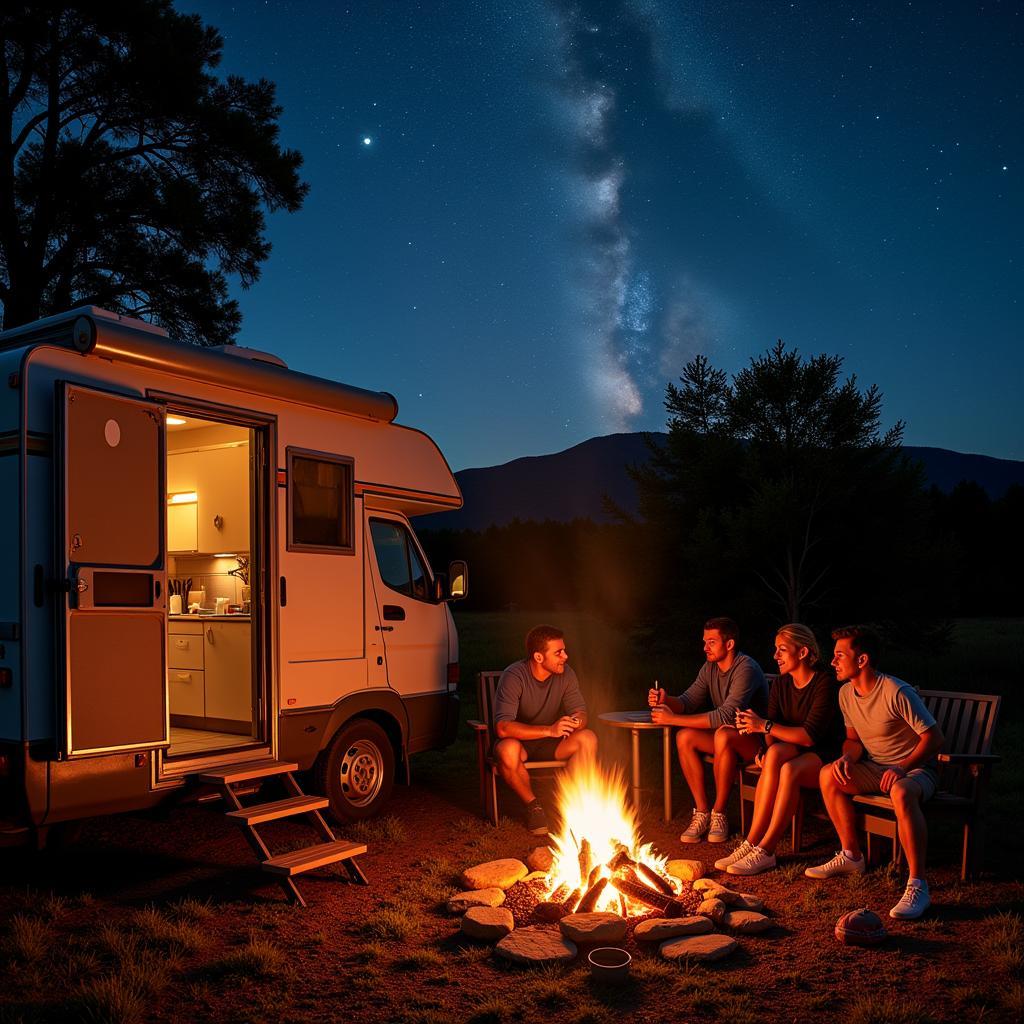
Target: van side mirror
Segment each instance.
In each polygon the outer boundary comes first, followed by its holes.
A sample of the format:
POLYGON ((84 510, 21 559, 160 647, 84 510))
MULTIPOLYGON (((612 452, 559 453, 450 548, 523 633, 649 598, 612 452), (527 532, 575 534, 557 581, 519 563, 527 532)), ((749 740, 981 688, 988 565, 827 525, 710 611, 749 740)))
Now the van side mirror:
POLYGON ((449 563, 448 577, 450 582, 448 590, 449 598, 453 600, 464 599, 468 594, 468 564, 462 560, 455 560, 449 563))

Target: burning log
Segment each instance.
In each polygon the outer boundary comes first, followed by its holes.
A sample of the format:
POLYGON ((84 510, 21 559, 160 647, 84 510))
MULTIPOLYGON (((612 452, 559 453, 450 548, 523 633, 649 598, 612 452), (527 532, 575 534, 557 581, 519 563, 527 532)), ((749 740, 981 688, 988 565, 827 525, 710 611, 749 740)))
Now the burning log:
POLYGON ((568 883, 563 883, 550 895, 550 901, 561 904, 565 901, 568 896, 570 891, 568 883))
POLYGON ((615 889, 628 898, 636 900, 656 910, 668 919, 682 916, 685 908, 679 901, 649 887, 642 883, 632 871, 625 873, 621 873, 611 879, 611 883, 615 889))
POLYGON ((656 888, 669 897, 675 897, 676 893, 675 890, 670 883, 645 863, 641 862, 637 864, 638 874, 645 880, 650 883, 656 888))
POLYGON ((576 909, 576 913, 589 913, 593 911, 597 901, 607 884, 608 880, 606 877, 600 877, 588 890, 576 909))
POLYGON ((621 917, 628 919, 628 910, 625 896, 619 892, 618 897, 621 917))
POLYGON ((572 913, 580 900, 581 894, 581 890, 577 887, 562 904, 567 913, 572 913))
POLYGON ((599 864, 594 866, 589 875, 587 881, 587 886, 588 890, 594 886, 601 875, 602 865, 599 864))
POLYGON ((588 878, 590 874, 592 866, 591 846, 589 840, 584 837, 579 844, 579 863, 580 877, 581 881, 588 878))

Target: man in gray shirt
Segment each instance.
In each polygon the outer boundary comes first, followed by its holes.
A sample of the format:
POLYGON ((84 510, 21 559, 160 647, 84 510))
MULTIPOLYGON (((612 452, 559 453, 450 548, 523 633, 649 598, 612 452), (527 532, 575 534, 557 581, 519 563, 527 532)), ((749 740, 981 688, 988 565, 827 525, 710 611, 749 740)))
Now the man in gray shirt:
POLYGON ((679 726, 676 741, 681 767, 694 799, 694 811, 689 825, 679 838, 683 843, 697 843, 707 834, 708 842, 725 842, 730 835, 726 808, 736 774, 735 756, 730 747, 715 736, 723 726, 733 731, 736 712, 752 708, 760 717, 766 713, 768 689, 764 674, 755 660, 737 650, 738 627, 730 617, 710 618, 704 625, 703 642, 706 661, 692 685, 678 698, 667 696, 664 689, 652 689, 647 695, 654 724, 679 726), (716 799, 712 809, 707 793, 703 757, 707 753, 715 756, 716 799))
POLYGON ((931 903, 924 875, 927 834, 922 804, 934 794, 937 781, 935 758, 944 741, 938 725, 913 687, 876 669, 881 645, 876 634, 865 627, 855 626, 833 630, 834 650, 833 666, 841 683, 839 702, 847 730, 841 758, 822 768, 819 779, 824 803, 843 847, 829 862, 805 869, 806 876, 820 879, 865 872, 865 861, 860 851, 852 796, 880 792, 890 797, 897 822, 899 839, 907 858, 909 877, 903 897, 889 912, 896 919, 917 919, 931 903))
POLYGON ((500 678, 495 698, 494 721, 497 738, 493 750, 500 776, 526 806, 528 828, 536 835, 547 834, 548 826, 544 810, 534 794, 524 763, 528 761, 569 760, 571 768, 577 760, 593 758, 596 754, 597 736, 587 728, 587 711, 575 672, 567 663, 568 658, 562 631, 553 626, 539 625, 530 630, 526 639, 527 657, 507 667, 500 678))

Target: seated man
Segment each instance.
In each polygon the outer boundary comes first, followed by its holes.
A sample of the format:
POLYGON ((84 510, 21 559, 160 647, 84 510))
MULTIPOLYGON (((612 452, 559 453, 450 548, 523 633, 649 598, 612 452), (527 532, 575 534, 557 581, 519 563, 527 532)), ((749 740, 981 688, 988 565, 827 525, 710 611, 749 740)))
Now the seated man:
POLYGON ((598 737, 586 727, 587 712, 575 672, 567 663, 568 658, 562 631, 553 626, 539 625, 530 630, 526 639, 527 657, 507 667, 500 678, 495 698, 494 723, 498 739, 493 748, 500 776, 526 805, 528 829, 541 836, 549 831, 546 816, 532 789, 525 761, 570 760, 570 768, 579 759, 594 758, 598 737))
POLYGON ((820 784, 824 802, 843 848, 828 862, 805 870, 808 877, 821 879, 866 871, 856 832, 852 795, 881 792, 889 795, 896 815, 899 839, 907 858, 910 876, 903 896, 890 911, 891 918, 916 919, 930 906, 930 897, 924 875, 927 834, 922 804, 934 794, 938 778, 934 758, 943 745, 943 736, 934 719, 913 687, 876 669, 881 644, 876 634, 863 626, 839 628, 831 633, 835 644, 832 664, 842 685, 838 697, 847 733, 839 759, 821 769, 820 784))
MULTIPOLYGON (((766 710, 768 690, 763 671, 753 659, 737 650, 738 628, 732 618, 711 618, 704 624, 703 641, 706 661, 692 685, 678 698, 667 697, 664 689, 652 689, 648 694, 652 723, 679 725, 676 740, 680 763, 694 800, 694 811, 689 825, 679 838, 684 843, 697 843, 706 835, 709 842, 725 842, 730 835, 726 808, 736 774, 734 745, 726 743, 726 734, 718 735, 719 726, 733 726, 737 711, 751 709, 763 717, 766 710), (713 809, 708 800, 704 776, 703 754, 714 754, 715 760, 716 798, 713 809)), ((760 748, 760 743, 745 735, 741 740, 749 742, 748 759, 752 760, 760 748)))

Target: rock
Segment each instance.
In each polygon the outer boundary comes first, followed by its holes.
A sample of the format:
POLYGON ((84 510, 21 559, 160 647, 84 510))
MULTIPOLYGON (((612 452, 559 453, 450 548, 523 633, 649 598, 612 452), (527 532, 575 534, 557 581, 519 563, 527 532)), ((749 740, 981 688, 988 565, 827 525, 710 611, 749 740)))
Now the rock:
POLYGON ((554 962, 565 962, 573 960, 577 954, 577 948, 573 943, 565 938, 556 930, 546 926, 529 926, 516 929, 500 940, 495 947, 496 954, 504 959, 517 963, 528 965, 541 965, 554 962))
POLYGON ((669 960, 691 959, 697 961, 713 961, 721 959, 733 953, 738 947, 737 940, 727 936, 715 933, 703 935, 687 936, 667 940, 660 945, 659 950, 662 957, 669 960))
POLYGON ((700 860, 677 859, 668 861, 666 868, 668 874, 678 879, 691 882, 702 878, 706 869, 700 860))
POLYGON ((568 913, 563 904, 559 902, 544 901, 537 904, 535 911, 538 917, 542 920, 548 922, 554 922, 559 920, 568 913))
POLYGON ((546 846, 537 846, 530 851, 526 859, 526 864, 530 871, 537 872, 547 872, 551 868, 553 861, 553 855, 551 850, 546 846))
POLYGON ((731 930, 741 934, 755 934, 767 930, 772 924, 771 919, 763 914, 745 910, 731 910, 724 915, 723 924, 731 930))
POLYGON ((691 916, 673 919, 657 918, 652 918, 642 921, 635 926, 633 937, 638 941, 662 941, 680 936, 703 934, 713 931, 713 924, 706 916, 691 916))
POLYGON ((614 944, 623 940, 627 932, 627 921, 618 914, 605 912, 572 913, 559 920, 559 928, 565 937, 576 943, 605 944, 614 944))
POLYGON ((528 869, 519 859, 507 858, 483 863, 467 869, 461 875, 462 884, 469 890, 479 890, 495 887, 506 890, 527 875, 528 869))
POLYGON ((499 888, 494 887, 467 891, 458 893, 448 899, 446 906, 449 913, 464 913, 472 907, 497 907, 505 901, 505 892, 499 888))
POLYGON ((471 907, 462 918, 461 927, 462 932, 469 937, 476 939, 493 942, 500 940, 514 930, 514 920, 512 912, 502 907, 471 907))
POLYGON ((739 900, 733 904, 734 907, 744 910, 758 911, 763 910, 765 905, 763 900, 751 894, 739 894, 739 900))
POLYGON ((740 906, 744 900, 741 894, 730 889, 711 879, 701 878, 693 881, 693 890, 705 892, 705 898, 715 898, 730 906, 740 906))
POLYGON ((722 922, 727 910, 726 905, 720 900, 716 898, 707 898, 697 908, 697 914, 710 918, 714 923, 718 924, 722 922))

